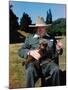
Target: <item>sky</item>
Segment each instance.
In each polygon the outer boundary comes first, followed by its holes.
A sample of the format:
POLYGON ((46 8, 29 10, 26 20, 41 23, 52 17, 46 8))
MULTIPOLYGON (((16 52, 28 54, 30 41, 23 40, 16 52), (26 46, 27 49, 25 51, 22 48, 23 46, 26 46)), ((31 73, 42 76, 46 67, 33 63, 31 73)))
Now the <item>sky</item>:
POLYGON ((20 20, 24 12, 26 13, 31 17, 32 23, 35 23, 36 19, 37 16, 41 16, 42 17, 46 20, 46 12, 49 10, 47 9, 51 9, 52 15, 52 19, 55 20, 59 18, 66 18, 66 11, 65 13, 66 9, 66 5, 64 4, 54 4, 50 3, 52 4, 48 3, 39 3, 35 2, 37 3, 33 2, 29 2, 17 1, 12 1, 9 3, 13 5, 12 9, 15 15, 19 18, 18 21, 19 23, 20 21, 20 20))

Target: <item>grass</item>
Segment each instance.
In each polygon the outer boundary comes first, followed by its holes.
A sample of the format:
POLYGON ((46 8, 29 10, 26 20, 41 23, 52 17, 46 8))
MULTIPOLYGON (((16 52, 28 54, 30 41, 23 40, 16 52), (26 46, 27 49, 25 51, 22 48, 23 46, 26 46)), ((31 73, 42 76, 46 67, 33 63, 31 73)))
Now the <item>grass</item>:
MULTIPOLYGON (((18 56, 18 50, 21 46, 23 44, 10 44, 9 47, 9 57, 10 55, 9 60, 9 88, 22 88, 20 87, 25 88, 26 79, 25 78, 25 69, 24 65, 23 67, 21 63, 23 59, 18 56)), ((64 36, 62 40, 61 38, 61 42, 63 43, 63 48, 64 50, 63 55, 60 56, 59 62, 60 66, 59 64, 60 68, 60 69, 65 70, 66 68, 64 67, 66 67, 65 63, 66 64, 65 58, 66 54, 65 51, 66 53, 65 48, 66 50, 65 44, 66 46, 65 41, 66 40, 64 36)), ((40 79, 39 79, 36 84, 36 87, 40 86, 40 79)))

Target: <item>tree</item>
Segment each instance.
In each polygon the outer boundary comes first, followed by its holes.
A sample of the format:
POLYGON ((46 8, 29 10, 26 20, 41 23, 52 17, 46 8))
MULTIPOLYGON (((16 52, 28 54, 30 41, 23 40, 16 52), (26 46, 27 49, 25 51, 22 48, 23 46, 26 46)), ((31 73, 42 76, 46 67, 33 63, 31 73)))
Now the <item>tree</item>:
POLYGON ((49 16, 49 14, 47 10, 46 22, 48 25, 49 21, 48 19, 50 18, 48 18, 49 16))
POLYGON ((50 8, 47 12, 46 21, 47 24, 51 24, 52 22, 52 15, 51 10, 50 8))
POLYGON ((51 26, 49 27, 48 28, 48 32, 52 33, 53 34, 58 36, 61 35, 65 35, 66 33, 66 19, 64 18, 60 18, 54 21, 53 22, 51 26))
POLYGON ((52 16, 51 9, 49 9, 49 22, 51 25, 52 21, 52 16))
POLYGON ((9 7, 9 26, 10 34, 9 32, 10 36, 10 43, 15 43, 19 38, 17 30, 18 30, 19 26, 18 22, 18 18, 14 13, 12 9, 13 6, 11 4, 9 7))
POLYGON ((28 14, 24 12, 20 21, 20 29, 24 31, 29 32, 29 31, 28 24, 29 26, 32 22, 32 21, 28 14))

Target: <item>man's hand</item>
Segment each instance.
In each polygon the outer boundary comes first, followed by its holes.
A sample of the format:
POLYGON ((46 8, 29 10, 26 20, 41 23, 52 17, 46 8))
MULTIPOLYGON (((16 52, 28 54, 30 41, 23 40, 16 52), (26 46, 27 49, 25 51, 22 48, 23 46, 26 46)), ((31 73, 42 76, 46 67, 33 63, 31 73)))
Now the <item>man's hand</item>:
POLYGON ((62 55, 63 51, 62 44, 60 40, 57 40, 56 49, 58 54, 62 55))

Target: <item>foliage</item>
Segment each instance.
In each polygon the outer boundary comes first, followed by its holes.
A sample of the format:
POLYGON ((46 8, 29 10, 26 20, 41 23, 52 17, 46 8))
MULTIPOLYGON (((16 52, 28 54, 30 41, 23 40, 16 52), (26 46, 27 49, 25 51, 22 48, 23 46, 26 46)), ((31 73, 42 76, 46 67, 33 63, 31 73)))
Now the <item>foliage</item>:
POLYGON ((47 24, 51 24, 52 22, 52 15, 51 10, 50 8, 47 12, 46 21, 47 24))
POLYGON ((65 18, 62 18, 58 19, 54 21, 53 22, 51 26, 47 28, 49 30, 47 31, 55 35, 60 36, 58 35, 62 36, 60 35, 65 35, 66 33, 66 19, 65 18))
POLYGON ((18 41, 19 36, 17 30, 19 29, 18 18, 14 13, 12 9, 13 6, 10 6, 9 9, 9 25, 10 37, 10 43, 12 43, 16 41, 17 39, 18 41))
POLYGON ((24 31, 29 32, 29 29, 28 24, 29 26, 32 22, 32 21, 28 14, 24 12, 20 21, 20 29, 24 31))

